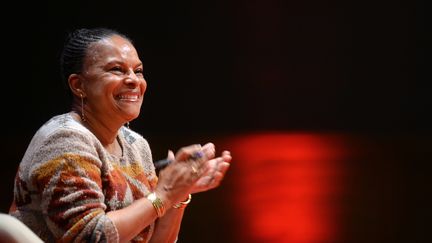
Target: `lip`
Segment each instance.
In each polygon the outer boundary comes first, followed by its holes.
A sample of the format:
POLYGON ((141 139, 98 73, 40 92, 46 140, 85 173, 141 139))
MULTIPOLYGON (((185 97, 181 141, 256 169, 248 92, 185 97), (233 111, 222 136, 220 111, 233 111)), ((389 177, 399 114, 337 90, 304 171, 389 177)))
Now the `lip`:
POLYGON ((121 101, 134 102, 139 101, 140 97, 140 93, 138 92, 125 92, 117 95, 116 98, 117 99, 121 101))

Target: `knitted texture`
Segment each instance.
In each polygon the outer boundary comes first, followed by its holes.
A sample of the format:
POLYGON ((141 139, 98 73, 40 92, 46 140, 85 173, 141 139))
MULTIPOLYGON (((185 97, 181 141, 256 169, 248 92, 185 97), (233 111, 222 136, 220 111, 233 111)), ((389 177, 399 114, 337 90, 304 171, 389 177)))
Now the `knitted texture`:
MULTIPOLYGON (((119 242, 117 229, 111 220, 106 216, 107 212, 123 208, 129 205, 136 200, 149 194, 156 185, 157 179, 149 146, 146 140, 139 134, 125 127, 120 128, 117 138, 123 152, 122 157, 117 157, 107 152, 97 138, 86 128, 72 117, 69 112, 52 118, 39 129, 32 139, 20 164, 15 178, 14 199, 9 213, 18 218, 46 242, 119 242)), ((151 236, 154 227, 154 223, 144 229, 132 242, 147 242, 151 236)))

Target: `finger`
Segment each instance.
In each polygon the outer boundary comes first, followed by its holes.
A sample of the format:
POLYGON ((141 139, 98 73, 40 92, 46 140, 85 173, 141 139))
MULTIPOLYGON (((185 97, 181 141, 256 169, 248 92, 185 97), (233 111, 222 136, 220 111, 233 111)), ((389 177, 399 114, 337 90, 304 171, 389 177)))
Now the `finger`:
POLYGON ((189 160, 190 163, 195 163, 198 167, 204 171, 214 170, 217 168, 217 164, 221 161, 222 161, 222 158, 218 158, 217 160, 212 159, 214 156, 214 145, 210 143, 205 145, 202 150, 197 151, 193 153, 189 160))
POLYGON ((223 151, 222 154, 222 156, 221 156, 225 162, 226 162, 230 163, 232 159, 231 153, 228 151, 223 151))
POLYGON ((204 186, 208 188, 213 188, 218 186, 223 178, 230 165, 231 164, 224 162, 222 162, 217 165, 217 169, 207 174, 201 178, 199 182, 200 186, 204 186))
POLYGON ((231 155, 230 151, 226 150, 225 149, 222 153, 222 155, 231 155))
POLYGON ((185 160, 190 166, 190 171, 192 178, 200 178, 206 175, 212 175, 217 169, 217 164, 224 160, 221 158, 217 158, 217 160, 211 160, 215 154, 215 148, 213 143, 208 143, 201 147, 200 145, 196 146, 192 145, 187 147, 182 148, 179 154, 181 159, 181 156, 187 157, 187 154, 190 154, 189 158, 185 160))
POLYGON ((212 176, 208 175, 202 177, 198 180, 197 185, 202 189, 207 189, 212 182, 213 178, 212 176))
POLYGON ((222 163, 219 163, 216 171, 217 171, 223 174, 224 175, 226 173, 230 166, 230 163, 224 162, 220 162, 222 163))
POLYGON ((218 163, 216 171, 209 176, 209 178, 207 178, 205 182, 209 188, 210 189, 214 188, 219 186, 225 175, 230 165, 229 163, 225 162, 221 162, 219 163, 218 163))
POLYGON ((211 179, 208 183, 209 190, 210 189, 212 189, 218 187, 221 183, 222 179, 224 178, 224 174, 220 173, 222 172, 216 171, 218 172, 214 173, 211 179))
POLYGON ((202 146, 199 144, 193 144, 182 148, 178 150, 175 157, 177 161, 185 161, 187 160, 195 153, 202 150, 202 146))
POLYGON ((199 169, 197 165, 194 164, 196 163, 188 163, 186 164, 185 165, 185 166, 189 165, 191 169, 190 171, 192 178, 198 178, 200 174, 199 169))
POLYGON ((207 173, 211 175, 212 174, 217 170, 219 163, 223 162, 221 158, 217 159, 214 159, 210 160, 206 163, 207 165, 207 169, 208 167, 207 173))
POLYGON ((203 152, 205 153, 206 157, 210 159, 213 158, 214 158, 215 154, 215 145, 212 143, 206 143, 202 148, 203 152))
POLYGON ((168 150, 167 159, 172 161, 175 160, 175 156, 172 150, 168 150))
POLYGON ((196 163, 194 164, 198 165, 199 171, 200 173, 199 172, 200 177, 204 176, 205 175, 209 175, 213 174, 217 170, 218 162, 215 160, 202 160, 200 161, 194 161, 191 163, 196 163))
MULTIPOLYGON (((194 177, 202 177, 206 175, 211 175, 216 172, 218 165, 220 162, 218 160, 212 159, 214 160, 196 159, 198 160, 189 160, 184 164, 190 165, 191 167, 192 173, 194 177)), ((220 161, 222 162, 221 158, 220 161)))

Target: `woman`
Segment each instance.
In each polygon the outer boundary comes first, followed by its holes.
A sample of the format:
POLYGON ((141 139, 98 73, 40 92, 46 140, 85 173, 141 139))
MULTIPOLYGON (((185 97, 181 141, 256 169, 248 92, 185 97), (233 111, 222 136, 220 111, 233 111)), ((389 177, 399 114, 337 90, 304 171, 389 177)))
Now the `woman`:
POLYGON ((215 148, 212 143, 192 145, 180 149, 176 154, 169 152, 167 159, 172 162, 157 175, 152 160, 151 152, 148 143, 142 136, 125 126, 130 121, 138 117, 147 85, 143 75, 143 65, 131 41, 125 36, 113 30, 103 28, 79 29, 71 33, 65 43, 61 58, 62 73, 73 95, 72 111, 52 118, 40 128, 34 136, 20 164, 15 183, 14 200, 9 213, 18 218, 46 242, 129 242, 176 242, 185 208, 191 199, 191 194, 208 190, 218 186, 228 169, 231 156, 229 151, 223 151, 219 157, 215 157, 215 148))

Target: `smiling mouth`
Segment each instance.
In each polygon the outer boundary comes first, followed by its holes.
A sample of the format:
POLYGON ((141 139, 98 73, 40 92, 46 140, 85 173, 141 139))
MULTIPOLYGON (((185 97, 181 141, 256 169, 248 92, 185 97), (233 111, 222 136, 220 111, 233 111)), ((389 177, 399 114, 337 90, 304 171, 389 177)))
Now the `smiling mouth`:
POLYGON ((126 101, 131 102, 138 101, 139 97, 138 95, 120 95, 119 94, 118 99, 122 101, 126 101))

